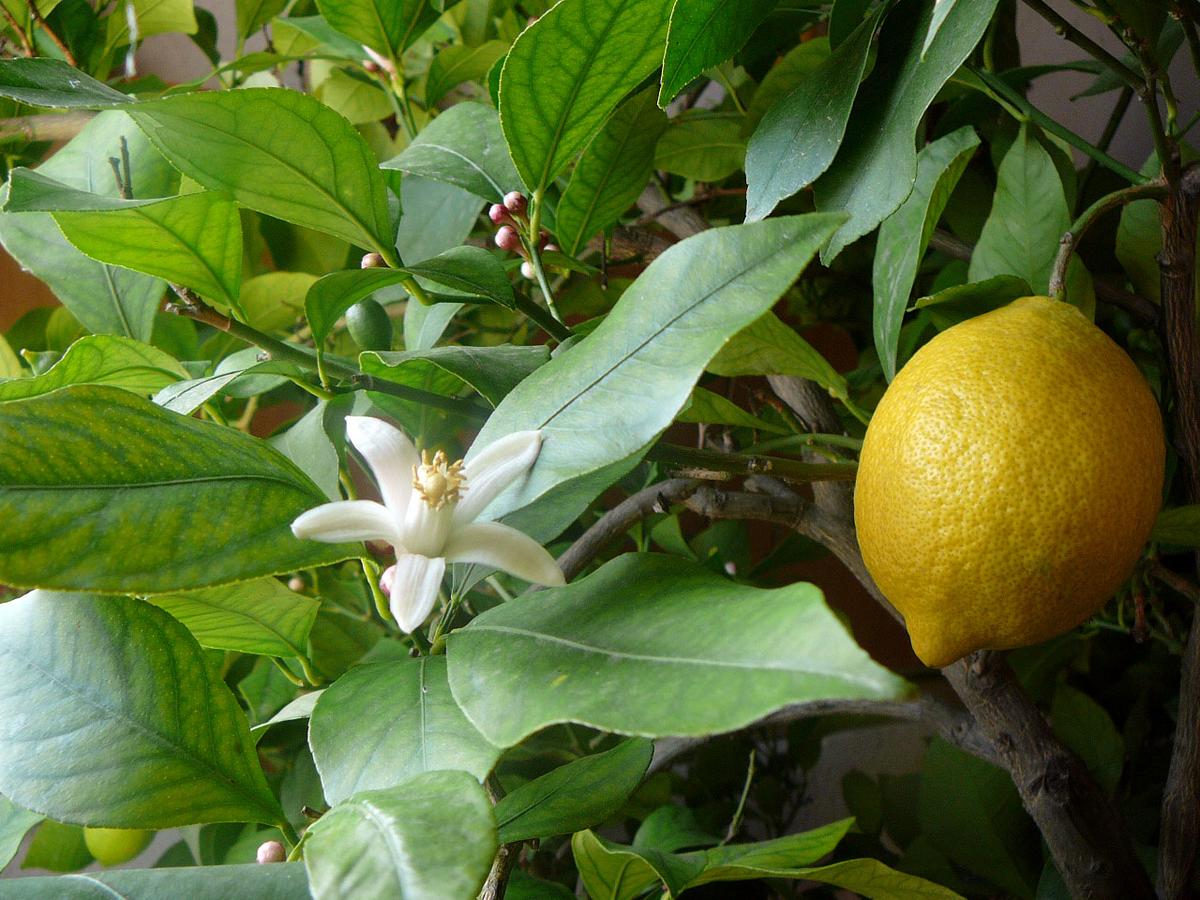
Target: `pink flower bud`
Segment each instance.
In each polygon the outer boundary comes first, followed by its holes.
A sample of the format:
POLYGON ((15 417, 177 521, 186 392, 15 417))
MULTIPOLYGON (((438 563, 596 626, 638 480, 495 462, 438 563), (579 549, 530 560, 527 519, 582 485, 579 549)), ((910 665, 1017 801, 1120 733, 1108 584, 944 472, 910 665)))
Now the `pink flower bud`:
POLYGON ((298 576, 294 576, 288 580, 287 587, 294 592, 301 592, 305 590, 306 586, 304 579, 298 576))
POLYGON ((521 247, 520 237, 514 228, 508 225, 504 225, 498 229, 494 239, 496 246, 502 249, 510 251, 515 251, 521 247))
POLYGON ((560 252, 560 247, 553 243, 546 243, 542 249, 546 252, 560 252))
POLYGON ((518 216, 522 216, 526 213, 528 206, 527 198, 521 193, 517 191, 512 191, 505 195, 503 202, 504 207, 511 213, 518 216))
POLYGON ((394 565, 387 568, 380 577, 379 586, 382 592, 390 599, 392 586, 394 580, 395 570, 394 565))
POLYGON ((531 261, 526 261, 521 264, 520 271, 522 276, 529 280, 536 280, 536 270, 531 261))
POLYGON ((496 225, 503 225, 511 222, 512 220, 506 208, 500 204, 492 204, 489 209, 488 214, 489 219, 496 225))
POLYGON ((393 61, 371 49, 370 47, 363 47, 370 58, 378 65, 380 69, 394 76, 398 73, 393 61))
POLYGON ((364 70, 369 73, 375 74, 381 71, 380 66, 372 59, 369 58, 362 60, 361 64, 364 70))
POLYGON ((286 861, 286 853, 285 849, 281 843, 277 841, 266 841, 260 845, 257 851, 256 858, 258 864, 279 863, 286 861))
POLYGON ((386 263, 381 254, 375 252, 371 252, 364 255, 360 262, 360 267, 364 269, 386 267, 386 263))

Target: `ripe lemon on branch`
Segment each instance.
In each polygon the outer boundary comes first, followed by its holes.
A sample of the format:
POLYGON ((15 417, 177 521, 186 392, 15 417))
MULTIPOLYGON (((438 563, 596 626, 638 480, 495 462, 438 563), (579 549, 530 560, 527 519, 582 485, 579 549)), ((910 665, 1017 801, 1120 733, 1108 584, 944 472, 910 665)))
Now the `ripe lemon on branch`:
POLYGON ((1130 358, 1074 307, 1045 297, 1027 297, 947 329, 918 351, 890 385, 871 420, 861 453, 855 496, 855 521, 865 563, 884 595, 904 615, 915 653, 927 664, 939 668, 977 649, 1005 649, 1038 643, 1074 628, 1103 606, 1130 573, 1151 530, 1160 504, 1165 452, 1160 414, 1152 393, 1130 358))

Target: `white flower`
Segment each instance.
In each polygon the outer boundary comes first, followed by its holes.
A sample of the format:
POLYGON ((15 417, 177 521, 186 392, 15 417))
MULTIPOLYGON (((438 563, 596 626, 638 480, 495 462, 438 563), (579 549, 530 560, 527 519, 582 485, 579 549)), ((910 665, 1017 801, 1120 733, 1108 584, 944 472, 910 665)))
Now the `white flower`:
POLYGON ((298 538, 329 542, 383 540, 395 547, 397 562, 384 573, 380 583, 390 599, 390 609, 400 628, 409 633, 421 625, 435 605, 447 562, 475 563, 499 569, 533 583, 552 586, 565 584, 562 572, 548 552, 536 541, 514 528, 496 522, 473 522, 492 500, 531 467, 541 449, 540 431, 517 432, 499 440, 467 462, 450 463, 443 452, 420 455, 405 434, 378 418, 347 416, 347 437, 370 466, 384 502, 357 500, 328 503, 301 514, 291 526, 298 538))

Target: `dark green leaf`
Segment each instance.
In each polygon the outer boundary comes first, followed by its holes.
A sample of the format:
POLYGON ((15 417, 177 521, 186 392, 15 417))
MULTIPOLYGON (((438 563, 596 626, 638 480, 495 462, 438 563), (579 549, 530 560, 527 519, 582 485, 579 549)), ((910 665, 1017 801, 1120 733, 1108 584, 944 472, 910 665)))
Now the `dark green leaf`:
POLYGON ((16 802, 66 822, 120 828, 162 828, 195 823, 230 821, 279 822, 284 816, 263 777, 244 716, 215 668, 185 628, 160 609, 131 598, 57 594, 36 591, 0 607, 0 790, 16 802))
POLYGON ((430 389, 440 381, 438 393, 457 394, 465 384, 480 394, 495 407, 520 383, 550 359, 549 349, 543 346, 525 346, 503 345, 488 347, 476 347, 456 345, 420 351, 363 353, 360 360, 364 371, 390 381, 430 389))
POLYGON ((397 284, 408 279, 408 274, 402 270, 386 268, 371 268, 340 271, 326 275, 312 284, 305 297, 305 313, 312 331, 315 343, 319 346, 328 338, 337 322, 351 306, 382 288, 397 284))
POLYGON ((429 259, 409 263, 404 267, 409 273, 420 278, 468 295, 485 298, 508 308, 515 307, 514 293, 503 264, 496 255, 479 247, 461 246, 449 249, 429 259))
POLYGON ((1057 686, 1051 706, 1050 715, 1055 734, 1083 760, 1100 786, 1111 795, 1116 790, 1124 767, 1125 743, 1109 715, 1102 706, 1086 694, 1064 683, 1057 686))
POLYGON ((151 346, 126 338, 104 335, 89 335, 75 341, 60 360, 40 375, 0 382, 0 402, 44 394, 72 384, 105 384, 143 395, 152 393, 183 378, 187 373, 173 357, 151 346))
POLYGON ((430 66, 425 89, 425 103, 427 108, 435 106, 448 92, 458 85, 468 81, 475 82, 484 78, 491 69, 507 52, 508 46, 505 42, 493 40, 476 46, 457 44, 445 48, 435 56, 430 66))
POLYGON ((700 825, 691 809, 678 806, 664 806, 657 809, 643 820, 634 836, 633 847, 640 849, 653 849, 668 852, 674 852, 688 848, 716 846, 721 839, 700 825))
POLYGON ((334 804, 362 791, 391 788, 420 774, 439 769, 461 770, 481 781, 489 774, 502 751, 484 738, 465 717, 452 698, 446 679, 446 657, 436 656, 361 665, 344 675, 325 691, 312 713, 309 740, 327 799, 334 804))
POLYGON ((1152 540, 1163 543, 1195 547, 1200 547, 1200 505, 1165 509, 1159 514, 1152 533, 1152 540))
POLYGON ((60 108, 100 109, 132 103, 132 98, 109 87, 63 61, 50 58, 0 59, 0 96, 8 97, 33 106, 60 108))
POLYGON ((0 580, 10 584, 81 590, 154 593, 190 589, 315 566, 358 554, 357 547, 301 541, 292 536, 289 523, 302 512, 327 500, 322 492, 293 465, 266 444, 237 431, 177 415, 117 388, 75 385, 43 396, 0 404, 0 527, 0 580))
POLYGON ((330 26, 389 58, 396 59, 437 20, 439 13, 428 0, 318 0, 317 5, 330 26))
POLYGON ((998 308, 1016 299, 1033 293, 1028 283, 1021 277, 1009 275, 997 275, 982 281, 948 287, 932 295, 920 298, 915 302, 915 308, 922 309, 928 308, 935 325, 942 330, 966 319, 998 308))
POLYGON ((167 900, 184 896, 191 900, 229 900, 232 896, 251 900, 310 900, 303 863, 267 865, 205 866, 169 868, 115 870, 60 877, 23 878, 6 883, 5 894, 13 900, 61 900, 68 896, 73 900, 112 900, 115 896, 127 900, 167 900))
POLYGON ((500 844, 570 833, 601 824, 619 811, 641 781, 653 757, 653 744, 645 739, 629 740, 606 752, 577 759, 517 788, 502 798, 495 809, 500 844))
POLYGON ((672 8, 658 101, 663 108, 689 83, 708 69, 731 58, 778 3, 778 0, 679 0, 672 8))
POLYGON ((659 140, 654 157, 654 167, 691 179, 708 182, 721 180, 742 168, 747 146, 741 135, 741 125, 739 116, 720 113, 703 113, 677 117, 659 140))

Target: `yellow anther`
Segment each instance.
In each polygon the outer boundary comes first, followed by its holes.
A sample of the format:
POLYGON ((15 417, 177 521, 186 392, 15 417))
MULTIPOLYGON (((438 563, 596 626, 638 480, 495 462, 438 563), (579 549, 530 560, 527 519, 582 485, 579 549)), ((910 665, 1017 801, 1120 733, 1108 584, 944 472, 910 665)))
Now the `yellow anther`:
POLYGON ((442 508, 445 504, 456 501, 460 498, 466 487, 466 477, 463 471, 463 460, 458 460, 451 464, 443 450, 439 450, 431 457, 426 449, 422 454, 422 463, 413 467, 413 487, 422 500, 435 510, 442 508))

